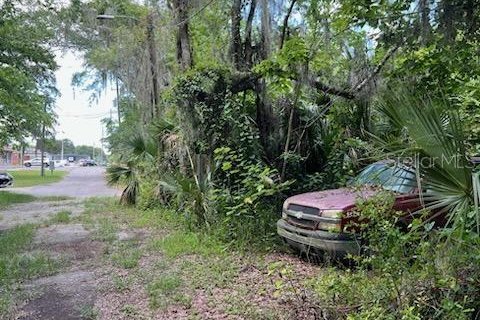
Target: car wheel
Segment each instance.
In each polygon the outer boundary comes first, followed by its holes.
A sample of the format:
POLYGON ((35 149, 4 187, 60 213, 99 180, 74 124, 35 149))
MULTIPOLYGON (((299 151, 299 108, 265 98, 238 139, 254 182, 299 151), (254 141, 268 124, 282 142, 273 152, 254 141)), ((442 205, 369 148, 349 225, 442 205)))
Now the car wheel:
POLYGON ((25 165, 24 163, 25 167, 31 167, 31 163, 25 163, 25 165))

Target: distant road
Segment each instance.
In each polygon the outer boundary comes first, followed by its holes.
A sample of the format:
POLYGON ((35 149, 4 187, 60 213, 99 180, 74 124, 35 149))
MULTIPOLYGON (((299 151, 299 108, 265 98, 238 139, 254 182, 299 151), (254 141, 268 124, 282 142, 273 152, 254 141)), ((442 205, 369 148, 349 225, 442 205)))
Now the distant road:
POLYGON ((105 168, 101 167, 66 167, 65 170, 70 171, 62 181, 46 185, 18 188, 9 188, 4 190, 15 192, 30 194, 34 196, 64 196, 84 198, 86 197, 105 196, 115 196, 120 194, 119 190, 111 187, 107 186, 105 178, 105 168))

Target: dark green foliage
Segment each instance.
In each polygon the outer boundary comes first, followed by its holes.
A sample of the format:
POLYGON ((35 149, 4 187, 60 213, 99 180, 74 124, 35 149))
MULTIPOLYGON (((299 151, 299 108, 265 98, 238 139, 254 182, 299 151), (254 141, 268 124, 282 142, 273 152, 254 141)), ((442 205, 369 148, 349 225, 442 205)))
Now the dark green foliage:
POLYGON ((241 97, 231 93, 232 75, 228 69, 220 68, 209 68, 205 67, 198 70, 194 69, 179 78, 176 83, 174 91, 180 114, 180 119, 185 122, 182 126, 188 140, 192 145, 192 149, 195 153, 212 155, 215 149, 222 146, 228 146, 233 147, 246 154, 251 155, 258 153, 257 134, 249 114, 251 101, 247 100, 246 96, 241 97))

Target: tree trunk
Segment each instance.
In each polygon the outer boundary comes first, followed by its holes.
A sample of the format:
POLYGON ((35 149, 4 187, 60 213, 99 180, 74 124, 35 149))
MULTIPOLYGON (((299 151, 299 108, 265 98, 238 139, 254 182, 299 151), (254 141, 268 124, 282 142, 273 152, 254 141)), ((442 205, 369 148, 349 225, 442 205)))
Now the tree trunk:
POLYGON ((241 18, 242 0, 234 0, 232 5, 231 16, 231 42, 230 49, 233 63, 236 69, 240 70, 241 65, 240 60, 241 62, 241 50, 242 44, 240 30, 241 18))
POLYGON ((440 23, 440 27, 444 35, 446 42, 450 42, 454 40, 456 32, 454 29, 454 25, 453 23, 455 19, 455 4, 451 4, 451 0, 443 0, 439 6, 441 6, 440 23))
POLYGON ((429 0, 419 0, 419 10, 421 21, 421 33, 420 31, 422 44, 426 44, 429 38, 430 34, 430 30, 431 28, 429 15, 430 13, 429 0))
POLYGON ((278 145, 279 141, 274 137, 275 121, 272 104, 270 102, 267 98, 265 80, 259 80, 255 87, 256 97, 256 123, 259 130, 259 139, 264 151, 266 159, 270 162, 272 162, 278 157, 278 145))
POLYGON ((479 15, 477 11, 478 3, 474 0, 467 0, 465 4, 466 17, 466 21, 468 26, 468 31, 471 35, 472 34, 476 32, 478 28, 478 23, 479 15))
MULTIPOLYGON (((153 120, 156 117, 158 112, 158 100, 159 96, 158 87, 157 64, 157 56, 155 40, 154 33, 154 27, 153 14, 149 13, 147 17, 147 38, 149 55, 149 59, 151 78, 152 82, 151 99, 151 116, 153 120)), ((118 89, 118 81, 117 83, 117 91, 118 89)))
POLYGON ((174 0, 174 9, 176 12, 176 20, 178 28, 177 35, 177 60, 179 64, 182 71, 185 71, 193 65, 192 51, 190 41, 189 32, 188 9, 188 0, 174 0))
MULTIPOLYGON (((258 81, 257 85, 255 86, 256 98, 256 122, 259 130, 260 142, 264 150, 267 161, 273 163, 279 154, 279 141, 275 137, 275 125, 276 121, 272 105, 267 96, 265 80, 262 79, 258 81)), ((270 14, 268 8, 268 0, 260 0, 261 10, 261 48, 259 54, 261 60, 267 59, 270 52, 271 36, 271 27, 270 14)))
POLYGON ((261 19, 261 53, 260 55, 262 60, 267 59, 271 50, 271 33, 272 35, 271 26, 271 21, 269 9, 268 4, 268 0, 261 0, 261 8, 262 12, 261 19))
POLYGON ((248 16, 246 24, 245 32, 244 53, 244 62, 245 70, 249 70, 251 68, 253 64, 253 59, 252 61, 253 56, 252 37, 252 26, 255 13, 256 5, 256 0, 251 0, 249 13, 248 16))

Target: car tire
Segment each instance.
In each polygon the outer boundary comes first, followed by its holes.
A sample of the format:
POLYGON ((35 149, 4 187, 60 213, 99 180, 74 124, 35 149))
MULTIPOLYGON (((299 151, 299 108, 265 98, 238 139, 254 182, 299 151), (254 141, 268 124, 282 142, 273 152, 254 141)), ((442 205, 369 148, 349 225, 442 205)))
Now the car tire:
POLYGON ((31 167, 31 163, 25 163, 24 166, 27 167, 31 167))

